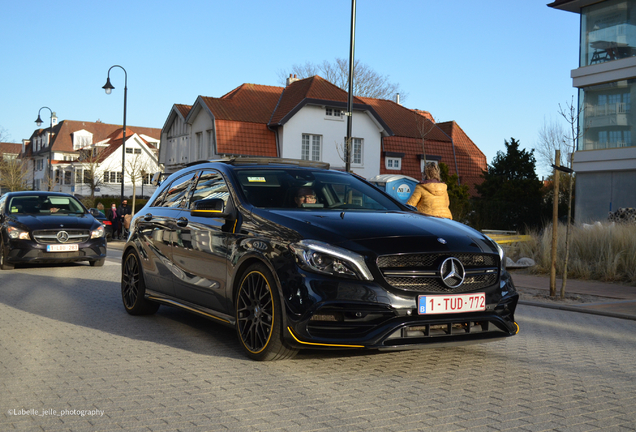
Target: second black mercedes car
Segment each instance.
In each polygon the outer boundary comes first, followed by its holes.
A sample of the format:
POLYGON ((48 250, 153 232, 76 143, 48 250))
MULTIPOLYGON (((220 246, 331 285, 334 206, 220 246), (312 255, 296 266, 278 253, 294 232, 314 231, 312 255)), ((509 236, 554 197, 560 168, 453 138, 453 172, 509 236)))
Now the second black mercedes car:
POLYGON ((59 263, 87 261, 93 266, 103 266, 106 256, 106 246, 104 226, 92 216, 84 206, 73 195, 57 192, 26 191, 22 192, 8 192, 0 198, 0 266, 3 270, 13 269, 16 264, 59 263))
POLYGON ((167 178, 131 223, 131 234, 123 252, 121 289, 124 306, 131 315, 155 313, 161 304, 179 307, 235 328, 242 347, 249 357, 258 360, 291 358, 300 348, 405 349, 436 343, 485 341, 515 335, 519 329, 513 317, 519 296, 504 266, 505 258, 502 249, 488 237, 456 221, 420 215, 357 176, 327 169, 326 164, 278 159, 238 159, 201 163, 181 170, 167 178))

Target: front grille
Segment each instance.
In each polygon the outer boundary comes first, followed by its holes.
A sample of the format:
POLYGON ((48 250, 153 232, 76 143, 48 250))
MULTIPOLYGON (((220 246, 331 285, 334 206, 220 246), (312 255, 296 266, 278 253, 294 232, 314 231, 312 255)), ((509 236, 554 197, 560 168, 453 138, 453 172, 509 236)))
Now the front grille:
POLYGON ((58 240, 58 232, 65 231, 68 235, 68 239, 65 243, 81 243, 85 242, 89 239, 90 235, 89 230, 83 230, 71 229, 67 230, 63 229, 57 229, 55 230, 42 230, 34 231, 33 234, 35 241, 41 244, 56 244, 63 243, 58 240))
POLYGON ((377 264, 387 283, 395 288, 409 292, 428 293, 460 293, 478 290, 494 285, 498 279, 499 256, 484 254, 410 254, 406 255, 391 255, 378 257, 377 264), (462 264, 466 272, 464 281, 460 286, 452 288, 446 285, 442 280, 440 272, 440 266, 443 261, 451 256, 458 259, 462 264))
MULTIPOLYGON (((409 254, 407 255, 387 255, 378 257, 377 261, 379 269, 388 268, 415 268, 419 269, 426 268, 436 269, 439 261, 451 256, 448 254, 409 254)), ((459 259, 463 264, 465 268, 474 267, 498 267, 499 257, 495 255, 473 254, 453 254, 452 256, 459 259)))

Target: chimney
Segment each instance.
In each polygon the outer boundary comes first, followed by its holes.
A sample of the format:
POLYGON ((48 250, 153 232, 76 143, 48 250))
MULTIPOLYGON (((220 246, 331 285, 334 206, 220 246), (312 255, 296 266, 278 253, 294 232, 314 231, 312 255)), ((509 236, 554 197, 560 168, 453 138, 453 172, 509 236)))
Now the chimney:
POLYGON ((51 126, 56 126, 58 123, 58 119, 55 112, 52 113, 51 122, 51 126))
POLYGON ((288 78, 286 80, 286 86, 288 86, 294 82, 299 80, 296 74, 290 74, 288 78))
POLYGON ((398 92, 396 95, 396 102, 399 106, 400 104, 400 95, 398 92))

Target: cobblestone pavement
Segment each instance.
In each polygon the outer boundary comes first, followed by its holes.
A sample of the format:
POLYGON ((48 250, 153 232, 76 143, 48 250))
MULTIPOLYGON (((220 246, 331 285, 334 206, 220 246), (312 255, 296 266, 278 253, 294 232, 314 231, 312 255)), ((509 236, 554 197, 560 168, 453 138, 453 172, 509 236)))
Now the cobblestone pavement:
POLYGON ((123 311, 119 291, 119 265, 110 258, 102 269, 81 265, 29 268, 0 272, 0 431, 110 431, 114 430, 181 431, 442 431, 636 431, 636 321, 521 305, 516 316, 521 328, 520 335, 501 341, 475 345, 395 352, 303 351, 294 360, 264 363, 252 362, 243 356, 233 330, 163 305, 155 316, 134 318, 123 311))

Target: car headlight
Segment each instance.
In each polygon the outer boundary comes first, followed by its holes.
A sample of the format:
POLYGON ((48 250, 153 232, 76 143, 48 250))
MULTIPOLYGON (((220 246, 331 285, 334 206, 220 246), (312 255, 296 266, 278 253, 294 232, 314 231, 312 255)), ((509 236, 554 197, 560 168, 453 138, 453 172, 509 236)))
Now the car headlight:
POLYGON ((8 232, 9 238, 13 239, 28 240, 30 239, 30 236, 28 232, 17 228, 15 227, 10 226, 9 228, 8 226, 8 232))
POLYGON ((506 258, 504 249, 495 241, 489 237, 486 237, 490 239, 496 247, 500 258, 500 270, 502 274, 506 269, 506 258))
POLYGON ((307 269, 320 273, 337 276, 341 276, 366 280, 373 280, 373 276, 366 265, 362 256, 346 249, 342 248, 318 241, 308 240, 302 240, 289 246, 294 253, 300 266, 307 269))
POLYGON ((105 233, 104 226, 102 225, 101 224, 98 228, 92 231, 91 232, 91 239, 97 238, 104 237, 105 233))

